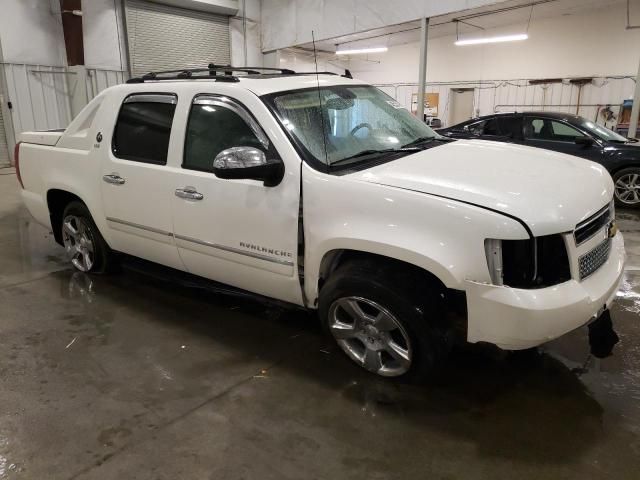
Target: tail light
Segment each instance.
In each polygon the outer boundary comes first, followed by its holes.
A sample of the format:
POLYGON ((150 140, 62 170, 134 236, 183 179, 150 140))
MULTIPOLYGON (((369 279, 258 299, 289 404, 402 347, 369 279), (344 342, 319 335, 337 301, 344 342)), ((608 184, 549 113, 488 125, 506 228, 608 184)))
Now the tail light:
POLYGON ((15 146, 14 153, 14 162, 16 171, 16 175, 22 189, 24 189, 24 187, 21 176, 19 162, 19 149, 21 142, 17 142, 15 146))

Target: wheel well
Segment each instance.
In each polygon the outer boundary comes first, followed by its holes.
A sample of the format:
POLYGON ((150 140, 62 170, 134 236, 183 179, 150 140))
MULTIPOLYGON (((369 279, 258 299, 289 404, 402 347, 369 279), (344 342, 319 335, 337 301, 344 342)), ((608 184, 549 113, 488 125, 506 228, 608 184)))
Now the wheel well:
POLYGON ((630 163, 632 164, 626 164, 618 167, 610 172, 611 177, 613 177, 619 172, 626 169, 631 168, 639 168, 640 170, 640 164, 634 163, 630 163))
POLYGON ((355 260, 366 260, 383 267, 406 272, 412 282, 434 288, 441 299, 444 316, 442 320, 448 321, 460 338, 467 339, 467 312, 466 295, 464 291, 447 288, 441 280, 429 271, 410 263, 387 256, 360 251, 345 249, 328 251, 321 261, 318 284, 318 293, 333 272, 346 263, 355 260))
POLYGON ((320 291, 323 285, 333 272, 342 265, 353 260, 369 260, 382 266, 401 268, 414 276, 414 278, 424 280, 425 282, 443 292, 447 289, 440 279, 430 272, 410 263, 382 255, 367 252, 345 249, 328 251, 321 261, 318 284, 318 291, 320 291))
POLYGON ((62 237, 62 228, 61 230, 64 210, 69 203, 73 201, 77 201, 84 203, 78 196, 64 190, 52 189, 47 192, 47 202, 55 241, 61 245, 63 244, 62 237))

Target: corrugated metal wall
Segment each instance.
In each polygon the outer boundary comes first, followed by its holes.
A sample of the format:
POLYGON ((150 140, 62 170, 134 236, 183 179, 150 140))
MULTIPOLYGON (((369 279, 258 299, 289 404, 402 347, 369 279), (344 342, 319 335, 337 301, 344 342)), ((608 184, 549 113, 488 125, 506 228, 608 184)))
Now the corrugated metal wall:
POLYGON ((126 0, 126 24, 132 75, 137 76, 152 71, 176 69, 187 67, 204 67, 212 62, 219 64, 230 64, 229 20, 227 16, 205 13, 138 0, 126 0))
POLYGON ((14 132, 17 134, 23 131, 52 129, 65 127, 70 121, 69 95, 66 78, 68 74, 65 67, 22 64, 4 64, 3 68, 7 87, 7 100, 11 102, 13 106, 11 112, 14 132))
MULTIPOLYGON (((4 75, 6 87, 6 100, 12 102, 11 119, 4 118, 5 125, 10 119, 16 136, 22 131, 64 128, 71 122, 70 91, 75 88, 74 75, 63 66, 50 66, 6 63, 0 65, 0 75, 4 75)), ((127 77, 125 72, 99 69, 87 69, 87 102, 104 89, 124 82, 127 77)), ((10 152, 15 142, 15 138, 7 136, 7 144, 10 152)))
POLYGON ((87 76, 86 80, 87 84, 87 94, 88 100, 91 100, 103 90, 109 87, 123 83, 128 79, 126 72, 117 70, 108 70, 91 68, 87 70, 87 76))
MULTIPOLYGON (((576 113, 579 87, 565 80, 561 83, 554 83, 539 85, 529 85, 529 79, 514 79, 510 80, 487 80, 427 83, 427 92, 439 94, 439 109, 438 116, 443 122, 443 127, 449 123, 449 94, 452 89, 461 88, 471 88, 475 89, 474 102, 474 110, 477 117, 495 112, 544 110, 576 113)), ((633 76, 623 77, 606 77, 594 78, 591 83, 583 86, 580 99, 579 115, 595 121, 598 106, 610 105, 614 114, 618 114, 619 106, 624 100, 633 97, 635 82, 633 76)), ((400 84, 382 84, 376 85, 401 103, 407 108, 411 108, 412 95, 417 93, 419 86, 415 83, 404 83, 400 84)), ((596 120, 603 125, 604 120, 600 117, 596 120)), ((606 126, 613 126, 610 121, 606 126)))
MULTIPOLYGON (((0 109, 0 167, 5 167, 9 165, 9 150, 5 128, 3 118, 2 109, 0 109)), ((1 97, 0 101, 4 101, 1 97)))

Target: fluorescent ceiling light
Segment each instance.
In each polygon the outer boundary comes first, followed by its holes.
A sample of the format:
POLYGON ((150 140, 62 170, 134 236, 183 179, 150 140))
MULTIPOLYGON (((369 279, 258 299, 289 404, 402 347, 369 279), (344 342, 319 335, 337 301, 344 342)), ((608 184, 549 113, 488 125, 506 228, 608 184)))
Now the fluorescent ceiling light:
POLYGON ((336 53, 338 55, 348 55, 355 54, 376 53, 380 53, 385 52, 389 49, 386 47, 373 47, 369 48, 353 49, 337 50, 336 53))
POLYGON ((528 34, 515 34, 517 35, 498 36, 472 39, 462 40, 457 40, 454 44, 459 46, 466 45, 471 45, 491 43, 499 43, 504 42, 519 41, 528 39, 528 34))

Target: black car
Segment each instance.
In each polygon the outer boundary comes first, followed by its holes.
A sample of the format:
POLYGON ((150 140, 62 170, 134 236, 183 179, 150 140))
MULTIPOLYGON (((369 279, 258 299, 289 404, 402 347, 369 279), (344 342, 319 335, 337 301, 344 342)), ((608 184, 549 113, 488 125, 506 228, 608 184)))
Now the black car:
POLYGON ((616 205, 640 207, 640 143, 626 138, 583 117, 564 113, 548 112, 524 112, 495 114, 472 119, 444 129, 436 130, 440 134, 449 138, 462 139, 477 138, 519 144, 547 149, 582 157, 603 165, 612 176, 615 184, 616 205))

